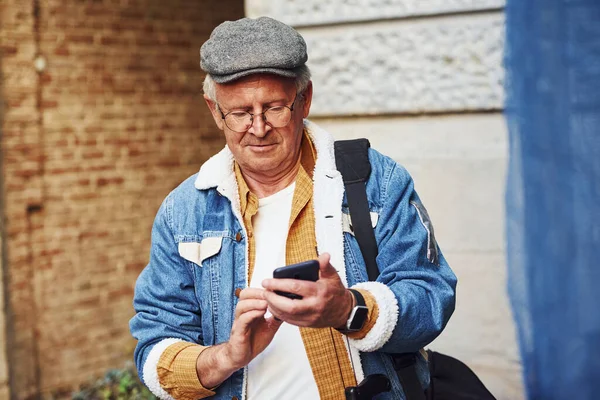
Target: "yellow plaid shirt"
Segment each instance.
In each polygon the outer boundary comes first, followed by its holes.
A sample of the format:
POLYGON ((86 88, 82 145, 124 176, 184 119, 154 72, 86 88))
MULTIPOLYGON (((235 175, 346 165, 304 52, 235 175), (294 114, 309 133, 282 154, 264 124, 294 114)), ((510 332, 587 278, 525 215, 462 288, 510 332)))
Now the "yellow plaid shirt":
MULTIPOLYGON (((320 395, 321 399, 343 399, 345 387, 356 385, 356 381, 345 345, 343 335, 333 328, 300 328, 301 334, 308 358, 320 395)), ((312 176, 316 155, 311 141, 305 133, 302 143, 301 163, 297 177, 291 212, 286 250, 286 263, 290 264, 317 258, 317 248, 313 202, 313 187, 312 176)), ((157 367, 159 380, 163 389, 176 399, 191 400, 207 397, 216 393, 202 386, 196 372, 196 359, 206 347, 196 344, 183 342, 171 345, 162 354, 157 367)), ((236 162, 234 166, 239 191, 241 212, 248 235, 249 257, 248 279, 251 279, 255 258, 255 244, 252 226, 252 218, 258 210, 258 198, 249 189, 236 162)), ((378 316, 378 307, 372 295, 368 291, 360 290, 369 309, 367 321, 361 331, 350 334, 352 338, 363 338, 373 326, 378 316)))

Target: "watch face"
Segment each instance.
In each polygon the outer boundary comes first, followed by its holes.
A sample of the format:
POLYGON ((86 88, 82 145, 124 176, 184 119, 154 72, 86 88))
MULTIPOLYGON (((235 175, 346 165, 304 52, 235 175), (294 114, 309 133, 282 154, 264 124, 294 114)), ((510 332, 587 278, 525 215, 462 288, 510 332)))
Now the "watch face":
POLYGON ((357 306, 354 310, 354 314, 352 320, 350 324, 349 330, 354 331, 356 330, 360 330, 363 326, 367 318, 368 314, 368 308, 363 306, 357 306))

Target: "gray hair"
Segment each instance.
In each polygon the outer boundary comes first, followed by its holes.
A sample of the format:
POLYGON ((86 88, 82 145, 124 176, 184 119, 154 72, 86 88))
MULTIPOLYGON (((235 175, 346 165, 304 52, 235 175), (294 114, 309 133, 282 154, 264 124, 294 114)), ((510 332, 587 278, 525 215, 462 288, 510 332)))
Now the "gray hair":
MULTIPOLYGON (((303 93, 311 79, 311 73, 307 65, 303 65, 295 69, 296 76, 295 81, 296 89, 298 94, 303 93)), ((210 74, 207 74, 204 81, 203 86, 203 91, 210 99, 216 103, 216 84, 210 74)))

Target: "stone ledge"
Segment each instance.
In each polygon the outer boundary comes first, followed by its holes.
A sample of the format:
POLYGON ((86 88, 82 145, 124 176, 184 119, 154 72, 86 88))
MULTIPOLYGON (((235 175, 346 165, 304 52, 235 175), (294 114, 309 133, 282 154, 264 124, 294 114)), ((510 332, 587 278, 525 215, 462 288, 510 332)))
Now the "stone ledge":
POLYGON ((400 18, 457 13, 483 10, 500 9, 505 5, 505 0, 363 0, 342 0, 334 1, 308 0, 301 1, 287 0, 276 1, 256 0, 246 0, 246 11, 248 16, 253 17, 268 15, 294 26, 320 25, 344 22, 352 22, 381 19, 400 18))
POLYGON ((489 110, 499 110, 503 108, 504 96, 503 85, 504 73, 502 65, 504 37, 504 15, 499 13, 465 17, 437 18, 413 21, 375 23, 353 26, 351 30, 346 26, 322 28, 305 28, 300 30, 306 40, 309 51, 309 65, 312 71, 315 90, 312 112, 314 116, 437 113, 489 110))

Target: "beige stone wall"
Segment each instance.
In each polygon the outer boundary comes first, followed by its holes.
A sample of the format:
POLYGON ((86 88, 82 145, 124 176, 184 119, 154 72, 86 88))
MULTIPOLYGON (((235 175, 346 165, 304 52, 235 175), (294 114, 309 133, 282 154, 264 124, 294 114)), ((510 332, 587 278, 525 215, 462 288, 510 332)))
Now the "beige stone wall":
POLYGON ((392 157, 405 166, 414 177, 417 189, 432 218, 441 248, 459 279, 456 311, 445 331, 430 347, 461 359, 473 368, 498 399, 515 400, 524 398, 515 330, 506 291, 505 243, 504 234, 504 189, 507 158, 507 132, 501 112, 504 100, 502 63, 504 35, 504 0, 339 0, 327 2, 316 0, 246 0, 246 12, 248 16, 269 15, 295 26, 306 39, 309 51, 309 66, 313 72, 315 96, 310 118, 332 132, 338 139, 368 137, 373 147, 392 157))
MULTIPOLYGON (((129 335, 128 320, 134 314, 131 303, 135 279, 148 260, 151 223, 163 197, 186 177, 196 172, 200 164, 223 143, 203 102, 198 49, 218 22, 243 16, 243 1, 231 0, 217 2, 140 0, 124 1, 0 0, 0 28, 3 113, 1 148, 2 153, 4 238, 4 289, 8 294, 8 315, 0 317, 0 329, 5 321, 11 389, 14 398, 23 399, 60 389, 67 389, 105 373, 108 368, 121 367, 130 357, 135 342, 129 335)), ((0 393, 8 375, 0 351, 0 393)))

